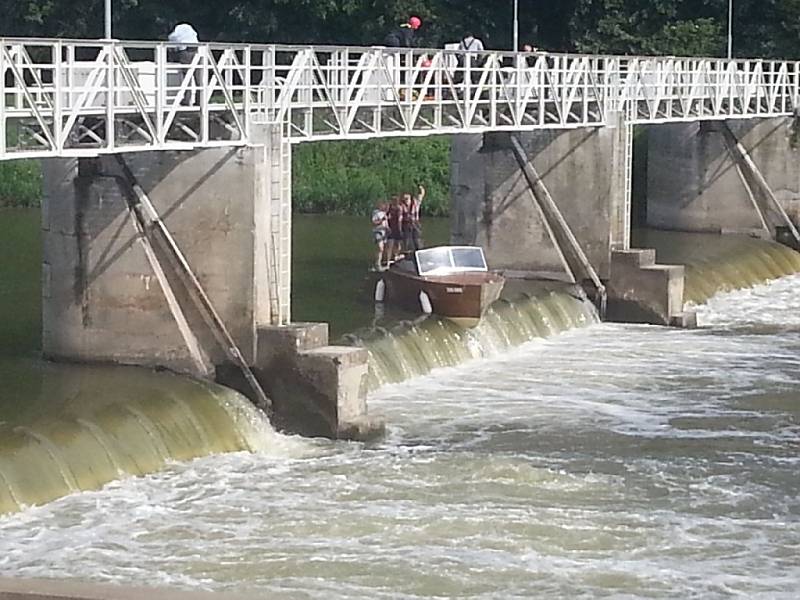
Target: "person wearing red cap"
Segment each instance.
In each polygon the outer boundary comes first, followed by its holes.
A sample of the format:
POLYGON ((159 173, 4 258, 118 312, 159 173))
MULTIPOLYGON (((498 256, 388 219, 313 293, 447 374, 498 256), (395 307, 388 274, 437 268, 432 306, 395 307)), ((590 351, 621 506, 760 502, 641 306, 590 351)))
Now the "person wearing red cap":
POLYGON ((406 23, 401 24, 398 28, 387 35, 384 41, 385 46, 390 47, 400 47, 411 48, 415 46, 415 32, 421 27, 422 23, 421 19, 415 16, 411 16, 406 23))

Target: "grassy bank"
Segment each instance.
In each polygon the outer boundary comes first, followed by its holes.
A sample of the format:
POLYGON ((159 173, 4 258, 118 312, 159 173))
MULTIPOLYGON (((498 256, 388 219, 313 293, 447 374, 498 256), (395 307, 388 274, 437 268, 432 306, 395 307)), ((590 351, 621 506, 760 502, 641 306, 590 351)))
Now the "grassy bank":
POLYGON ((11 161, 0 162, 0 207, 31 207, 39 205, 42 197, 42 178, 40 165, 38 161, 26 160, 15 160, 11 161))
MULTIPOLYGON (((377 200, 387 199, 393 194, 416 190, 416 182, 424 183, 428 192, 423 212, 431 216, 447 216, 449 208, 449 161, 450 137, 436 136, 428 138, 391 139, 339 142, 314 142, 293 147, 293 199, 295 212, 310 213, 356 215, 369 214, 377 200)), ((42 195, 41 169, 38 161, 16 160, 0 163, 0 207, 38 206, 42 195)))
POLYGON ((447 216, 449 208, 449 164, 450 138, 446 136, 433 136, 428 138, 388 139, 340 142, 317 142, 297 145, 293 149, 293 198, 295 210, 302 213, 328 213, 358 215, 368 214, 378 200, 390 198, 394 194, 416 191, 416 182, 425 184, 428 194, 423 210, 429 216, 447 216))

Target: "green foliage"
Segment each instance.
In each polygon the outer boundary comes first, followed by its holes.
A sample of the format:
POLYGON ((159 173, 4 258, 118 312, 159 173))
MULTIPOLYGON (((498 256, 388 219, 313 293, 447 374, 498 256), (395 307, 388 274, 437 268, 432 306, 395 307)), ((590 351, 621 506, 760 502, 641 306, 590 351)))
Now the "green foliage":
POLYGON ((14 160, 16 161, 0 162, 0 207, 30 207, 39 205, 42 194, 42 180, 41 169, 38 161, 26 160, 14 160))
MULTIPOLYGON (((630 54, 647 54, 725 56, 728 19, 728 0, 576 0, 570 20, 570 39, 575 48, 582 52, 630 54)), ((733 56, 794 59, 800 56, 800 0, 734 0, 733 5, 733 56)))
MULTIPOLYGON (((366 45, 381 44, 386 34, 413 13, 421 17, 420 45, 434 47, 458 40, 466 30, 480 36, 489 48, 510 49, 512 37, 512 3, 477 0, 253 0, 223 0, 216 2, 198 2, 194 0, 114 0, 114 32, 119 39, 163 39, 177 21, 190 20, 203 40, 366 45)), ((725 52, 729 0, 519 0, 520 40, 550 51, 567 51, 685 55, 700 54, 722 56, 725 52)), ((800 56, 800 0, 734 0, 734 55, 743 57, 792 58, 800 56)), ((0 36, 29 36, 102 37, 104 0, 1 0, 3 17, 0 21, 0 36)))
POLYGON ((666 24, 652 39, 650 49, 653 54, 664 54, 688 56, 718 56, 726 52, 726 39, 720 23, 712 19, 706 18, 692 20, 666 24))
POLYGON ((295 211, 308 213, 368 214, 379 200, 388 200, 392 195, 407 192, 415 192, 417 181, 426 187, 427 195, 423 208, 425 214, 441 217, 449 213, 449 158, 450 140, 446 137, 372 140, 353 142, 316 142, 296 146, 293 151, 293 198, 295 211))
POLYGON ((583 52, 625 54, 719 56, 725 52, 725 35, 723 31, 727 22, 727 0, 704 0, 698 1, 668 0, 584 0, 579 2, 571 21, 572 35, 577 49, 583 52))
MULTIPOLYGON (((510 49, 512 37, 512 3, 481 0, 222 0, 214 3, 193 0, 114 0, 114 33, 119 39, 164 39, 175 23, 188 19, 206 41, 380 45, 386 34, 413 13, 423 19, 418 44, 437 48, 470 32, 482 38, 488 48, 510 49)), ((729 0, 519 0, 520 40, 550 51, 603 53, 725 56, 729 0)), ((412 190, 417 179, 429 185, 429 211, 436 215, 447 213, 448 143, 445 139, 305 144, 295 149, 295 200, 298 211, 364 213, 379 199, 402 190, 412 190)), ((734 56, 793 59, 800 56, 800 0, 733 0, 734 56)), ((0 21, 0 36, 67 37, 102 37, 104 0, 0 0, 3 17, 0 21)), ((38 202, 40 185, 38 171, 30 162, 0 166, 0 204, 28 204, 38 202)))

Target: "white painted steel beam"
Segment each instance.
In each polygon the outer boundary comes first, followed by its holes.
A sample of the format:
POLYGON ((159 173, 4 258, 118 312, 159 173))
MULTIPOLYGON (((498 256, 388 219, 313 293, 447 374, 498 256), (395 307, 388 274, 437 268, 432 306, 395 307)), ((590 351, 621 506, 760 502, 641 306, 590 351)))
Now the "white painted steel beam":
POLYGON ((25 157, 98 155, 125 151, 178 149, 249 144, 253 122, 279 125, 290 143, 317 140, 593 127, 606 125, 607 115, 623 112, 629 124, 783 116, 795 114, 800 102, 800 62, 677 57, 636 57, 553 54, 522 55, 514 52, 463 53, 438 49, 419 50, 357 47, 198 44, 191 64, 180 64, 173 45, 160 42, 0 38, 0 160, 25 157), (181 103, 189 95, 195 96, 191 105, 181 103))

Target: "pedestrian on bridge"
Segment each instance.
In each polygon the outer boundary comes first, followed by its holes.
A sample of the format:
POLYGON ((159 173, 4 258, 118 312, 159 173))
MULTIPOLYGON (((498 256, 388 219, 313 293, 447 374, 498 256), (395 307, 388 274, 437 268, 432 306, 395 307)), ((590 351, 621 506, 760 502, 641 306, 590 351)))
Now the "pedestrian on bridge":
POLYGON ((471 32, 465 32, 457 48, 460 53, 457 58, 458 62, 454 82, 458 84, 465 82, 475 83, 480 77, 480 70, 484 65, 485 57, 476 53, 483 53, 485 49, 483 42, 471 32))
POLYGON ((385 46, 389 47, 404 48, 413 48, 416 44, 415 34, 422 24, 421 18, 415 16, 411 16, 406 23, 401 24, 398 28, 387 35, 384 41, 385 46))
MULTIPOLYGON (((422 24, 421 18, 415 16, 411 16, 406 23, 401 24, 398 28, 387 35, 384 41, 385 46, 392 48, 414 48, 416 44, 415 34, 422 24)), ((389 56, 387 61, 389 64, 389 71, 397 69, 396 82, 401 85, 411 82, 407 71, 413 68, 413 57, 389 56), (405 59, 406 65, 402 64, 405 59)), ((405 90, 400 90, 401 98, 405 94, 405 90)))
MULTIPOLYGON (((197 51, 197 46, 199 39, 196 30, 188 23, 183 22, 176 25, 168 37, 168 41, 175 44, 176 56, 178 62, 184 65, 191 65, 194 61, 197 51)), ((200 87, 199 71, 196 67, 193 71, 192 80, 181 101, 181 105, 190 105, 194 104, 195 89, 200 87)), ((182 68, 180 72, 181 74, 181 86, 185 80, 190 68, 182 68)))

